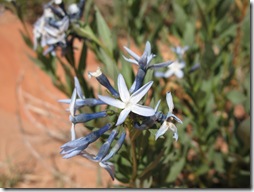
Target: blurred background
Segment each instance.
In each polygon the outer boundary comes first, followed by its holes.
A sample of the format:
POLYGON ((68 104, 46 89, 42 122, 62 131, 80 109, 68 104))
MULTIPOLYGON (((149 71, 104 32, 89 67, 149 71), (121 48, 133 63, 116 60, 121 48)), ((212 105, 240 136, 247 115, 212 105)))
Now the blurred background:
MULTIPOLYGON (((163 187, 202 188, 212 187, 239 188, 250 188, 250 3, 246 0, 219 0, 215 1, 187 0, 178 1, 174 0, 156 0, 152 1, 140 0, 97 0, 87 1, 86 10, 90 26, 94 30, 96 23, 94 16, 93 3, 97 6, 110 29, 115 43, 121 50, 115 48, 114 57, 118 59, 122 52, 122 45, 126 45, 141 55, 147 40, 151 42, 154 53, 162 60, 171 60, 176 58, 171 48, 176 46, 189 47, 185 54, 185 62, 184 77, 180 79, 176 77, 164 78, 157 82, 165 88, 158 91, 174 90, 175 100, 175 109, 184 121, 183 126, 179 127, 180 142, 172 144, 175 149, 169 151, 168 158, 164 159, 169 167, 163 177, 163 182, 156 181, 147 187, 163 187)), ((57 100, 71 97, 71 88, 64 88, 56 82, 67 82, 64 76, 66 71, 59 69, 59 79, 33 59, 39 56, 31 49, 24 33, 32 35, 33 25, 43 12, 43 5, 48 0, 25 1, 19 0, 23 19, 8 2, 0 2, 0 61, 2 68, 0 78, 1 97, 0 102, 1 148, 0 153, 0 187, 7 188, 45 188, 76 187, 80 188, 111 187, 125 181, 117 180, 112 182, 106 171, 102 170, 96 165, 86 160, 77 158, 66 160, 59 154, 60 146, 68 140, 69 127, 68 114, 65 110, 66 106, 58 104, 57 100)), ((101 61, 93 49, 88 49, 86 56, 86 66, 83 75, 88 82, 87 72, 96 70, 101 61)), ((78 40, 75 44, 75 57, 80 58, 82 44, 78 40)), ((89 80, 90 84, 97 89, 97 85, 93 80, 89 80)))

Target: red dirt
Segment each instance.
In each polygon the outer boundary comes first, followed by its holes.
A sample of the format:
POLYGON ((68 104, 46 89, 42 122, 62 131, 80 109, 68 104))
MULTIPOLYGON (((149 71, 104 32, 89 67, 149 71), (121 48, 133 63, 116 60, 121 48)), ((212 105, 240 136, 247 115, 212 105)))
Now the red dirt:
MULTIPOLYGON (((53 86, 49 77, 30 61, 26 54, 32 54, 31 50, 25 45, 19 32, 22 26, 16 17, 7 11, 0 15, 0 40, 1 44, 0 51, 0 61, 1 65, 0 86, 1 91, 0 100, 1 149, 0 156, 0 175, 5 175, 10 180, 17 177, 21 180, 13 186, 19 188, 42 188, 75 187, 84 188, 105 187, 108 182, 112 181, 105 170, 100 170, 104 182, 101 184, 97 182, 97 174, 99 169, 97 165, 85 159, 77 157, 67 160, 62 158, 59 152, 61 146, 68 135, 70 128, 70 123, 68 120, 68 113, 64 110, 63 106, 58 103, 56 99, 67 98, 53 86)), ((87 70, 92 71, 97 68, 96 60, 90 52, 87 59, 90 65, 87 70)))

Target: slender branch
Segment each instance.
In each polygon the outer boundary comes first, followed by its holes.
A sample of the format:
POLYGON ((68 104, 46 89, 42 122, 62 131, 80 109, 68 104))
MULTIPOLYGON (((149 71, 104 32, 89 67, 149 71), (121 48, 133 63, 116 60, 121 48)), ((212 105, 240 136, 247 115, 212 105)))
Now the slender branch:
POLYGON ((137 174, 137 163, 136 152, 135 139, 134 135, 135 136, 137 132, 135 129, 135 132, 131 138, 131 149, 132 165, 133 163, 132 170, 132 177, 130 183, 130 187, 136 187, 135 182, 137 174))

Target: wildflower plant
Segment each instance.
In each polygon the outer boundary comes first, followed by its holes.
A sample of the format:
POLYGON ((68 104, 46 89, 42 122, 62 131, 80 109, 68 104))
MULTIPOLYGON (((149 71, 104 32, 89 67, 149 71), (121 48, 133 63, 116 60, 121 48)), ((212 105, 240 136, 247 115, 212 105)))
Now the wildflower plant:
MULTIPOLYGON (((140 56, 126 46, 123 47, 130 58, 124 54, 118 57, 116 44, 108 27, 98 9, 94 5, 96 29, 91 26, 87 22, 83 23, 81 19, 85 7, 91 9, 92 5, 87 2, 81 0, 76 4, 66 5, 65 1, 53 0, 43 6, 43 14, 34 25, 34 40, 29 42, 37 54, 37 58, 30 58, 51 76, 56 86, 70 97, 69 99, 62 99, 58 101, 70 106, 66 109, 70 114, 69 119, 71 123, 70 134, 70 140, 61 146, 61 154, 67 159, 79 156, 96 163, 107 171, 113 180, 115 178, 131 187, 147 187, 152 185, 151 181, 159 181, 158 175, 154 174, 163 167, 164 160, 171 145, 169 144, 164 148, 166 142, 172 143, 178 139, 178 132, 175 126, 168 128, 173 132, 170 139, 165 139, 166 134, 165 128, 158 129, 167 122, 174 126, 176 120, 181 123, 183 122, 174 115, 172 106, 168 112, 165 107, 166 101, 172 99, 168 105, 173 105, 173 99, 171 94, 166 94, 164 90, 159 90, 166 96, 161 99, 152 84, 154 84, 151 73, 158 69, 168 67, 175 61, 153 62, 156 55, 152 53, 152 45, 147 41, 142 55, 140 56), (106 88, 109 95, 103 94, 94 94, 93 89, 84 77, 86 66, 86 56, 88 48, 92 50, 103 65, 94 72, 88 72, 88 76, 97 80, 100 85, 106 88), (74 55, 74 42, 75 38, 82 42, 81 56, 77 65, 74 55), (60 63, 65 73, 67 83, 62 83, 56 73, 56 62, 60 63), (88 135, 81 136, 76 133, 76 124, 82 124, 91 131, 88 135), (89 150, 90 145, 95 142, 102 143, 97 153, 92 154, 89 150), (131 70, 132 66, 128 63, 134 64, 138 68, 136 74, 131 70), (121 71, 116 64, 121 60, 122 64, 121 71), (162 112, 158 109, 163 105, 162 112), (159 154, 155 158, 152 154, 159 154), (61 55, 58 54, 59 47, 61 55)), ((22 35, 29 41, 29 36, 22 35)))
MULTIPOLYGON (((112 96, 98 95, 98 98, 85 98, 77 78, 75 78, 75 87, 71 99, 66 99, 60 100, 58 102, 69 103, 70 119, 72 123, 71 132, 71 141, 68 142, 61 147, 61 153, 64 158, 70 158, 78 155, 94 162, 96 162, 109 173, 113 180, 115 176, 115 171, 114 164, 109 161, 121 148, 125 141, 126 136, 127 134, 131 143, 132 152, 136 150, 134 143, 135 135, 142 132, 150 129, 161 125, 161 127, 154 136, 154 139, 156 139, 165 133, 168 128, 173 131, 173 137, 176 141, 178 138, 177 129, 173 122, 175 120, 180 123, 182 123, 182 121, 172 113, 174 108, 172 95, 168 91, 166 98, 169 109, 167 116, 158 110, 160 100, 155 108, 151 107, 143 99, 153 85, 153 81, 149 81, 143 85, 144 78, 148 69, 151 68, 156 68, 165 67, 171 64, 171 61, 157 64, 149 64, 155 55, 151 54, 151 47, 150 42, 147 42, 143 55, 140 57, 131 50, 125 47, 124 47, 130 55, 134 57, 134 60, 125 58, 128 61, 140 66, 132 86, 129 90, 122 74, 119 74, 117 80, 117 89, 112 86, 105 74, 103 74, 100 68, 95 72, 89 72, 89 77, 95 77, 101 85, 105 87, 112 96), (98 130, 94 130, 89 134, 83 137, 76 139, 75 124, 80 123, 85 123, 93 119, 109 117, 109 116, 113 116, 113 121, 109 122, 98 130), (99 139, 105 132, 110 132, 108 138, 103 144, 96 155, 86 151, 90 144, 99 139), (95 106, 98 105, 107 105, 106 110, 90 114, 84 113, 76 114, 76 109, 86 106, 95 106), (75 100, 77 96, 79 100, 75 100), (117 137, 120 132, 119 139, 117 137), (116 139, 117 141, 113 144, 116 139)), ((132 158, 135 159, 135 152, 132 153, 132 158)))

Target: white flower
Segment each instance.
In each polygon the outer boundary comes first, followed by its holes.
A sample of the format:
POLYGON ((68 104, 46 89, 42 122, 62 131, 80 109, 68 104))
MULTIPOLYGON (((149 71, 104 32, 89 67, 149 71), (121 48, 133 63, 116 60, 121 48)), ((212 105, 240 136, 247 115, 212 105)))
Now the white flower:
POLYGON ((155 140, 156 140, 162 135, 169 129, 173 132, 173 137, 177 142, 178 138, 177 127, 171 122, 169 122, 173 119, 174 119, 178 122, 182 124, 182 121, 177 117, 173 114, 172 114, 174 107, 172 96, 170 92, 168 92, 166 96, 167 103, 169 110, 169 111, 166 118, 161 126, 157 132, 156 131, 155 140))
POLYGON ((127 117, 130 112, 132 112, 142 116, 153 116, 155 113, 154 109, 153 109, 149 107, 138 104, 138 103, 148 91, 152 85, 153 82, 151 81, 144 85, 139 89, 130 95, 124 79, 122 75, 120 74, 119 73, 118 80, 118 89, 120 97, 121 100, 116 99, 111 97, 98 95, 99 99, 108 104, 109 105, 122 109, 122 110, 118 118, 116 125, 119 125, 123 123, 127 117))
POLYGON ((178 61, 173 62, 172 64, 168 66, 168 70, 166 72, 162 72, 156 71, 155 74, 156 77, 163 77, 168 78, 173 75, 177 76, 178 78, 182 78, 184 75, 184 73, 182 69, 185 67, 185 63, 182 61, 176 60, 178 61))

